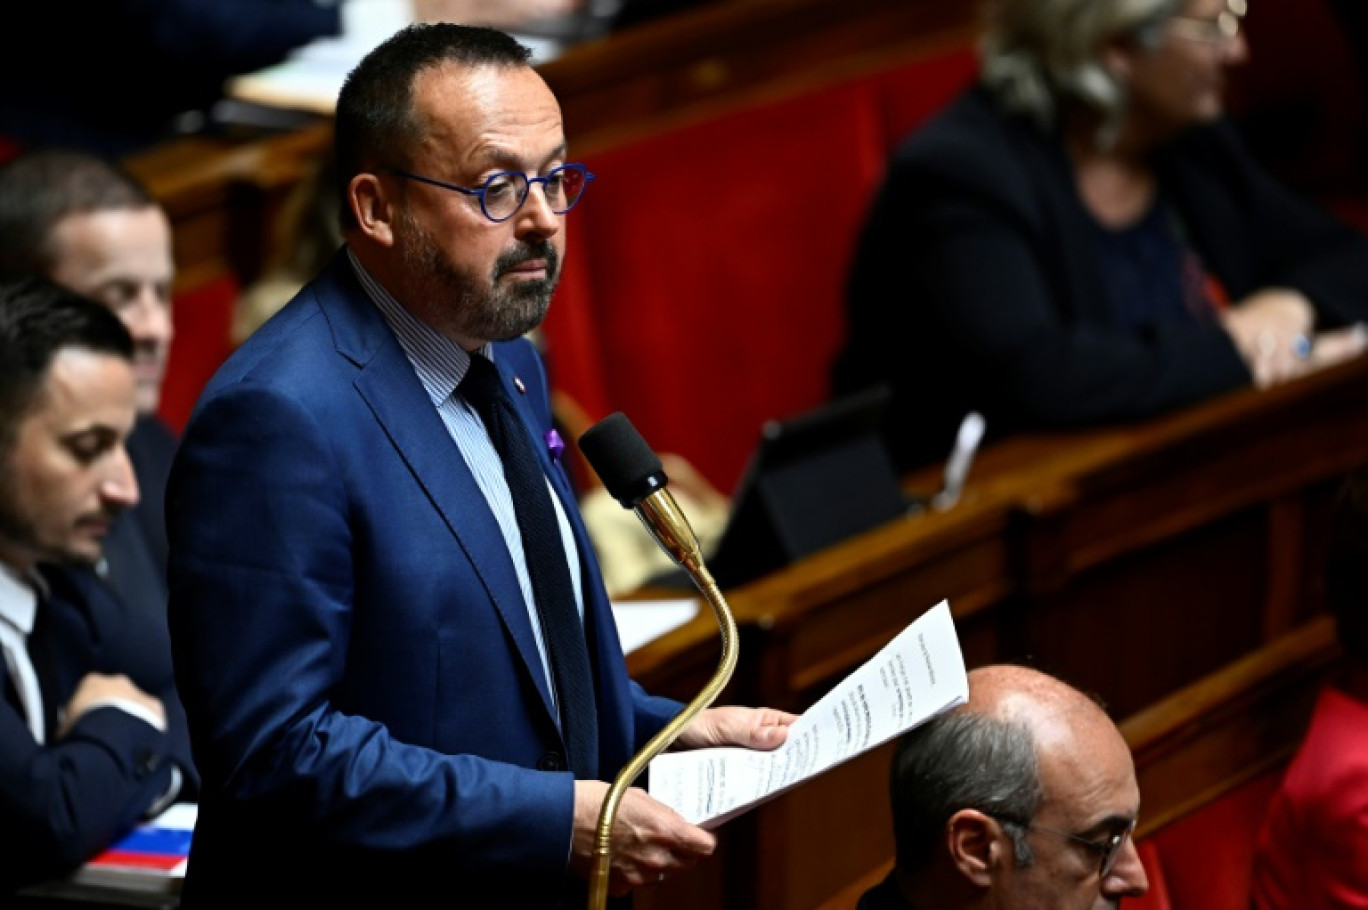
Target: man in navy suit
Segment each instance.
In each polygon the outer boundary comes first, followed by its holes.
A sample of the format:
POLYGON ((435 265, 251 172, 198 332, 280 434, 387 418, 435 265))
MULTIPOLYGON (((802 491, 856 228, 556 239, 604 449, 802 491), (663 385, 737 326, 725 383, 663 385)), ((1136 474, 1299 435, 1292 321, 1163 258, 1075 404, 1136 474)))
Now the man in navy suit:
POLYGON ((90 573, 115 515, 137 502, 138 490, 124 445, 136 416, 132 340, 119 320, 102 307, 41 278, 0 283, 0 647, 5 695, 0 707, 0 905, 6 905, 17 887, 68 872, 175 798, 193 799, 196 780, 183 713, 175 696, 169 646, 163 626, 121 606, 90 573))
MULTIPOLYGON (((606 593, 554 441, 545 373, 525 334, 545 315, 564 256, 565 214, 579 199, 590 177, 567 159, 560 106, 517 42, 497 30, 439 24, 408 27, 377 47, 350 75, 338 99, 335 130, 346 243, 324 271, 240 347, 206 387, 182 437, 167 493, 173 654, 204 789, 183 897, 183 907, 372 902, 382 906, 556 907, 582 905, 605 783, 682 708, 630 682, 606 593), (516 413, 512 429, 529 443, 554 517, 531 531, 550 533, 574 588, 570 610, 591 670, 596 763, 576 774, 568 734, 584 715, 556 680, 544 591, 531 580, 535 537, 520 530, 510 472, 464 380, 493 372, 516 413)), ((688 867, 715 849, 715 837, 634 788, 622 800, 613 834, 610 891, 619 896, 688 867)), ((724 707, 704 711, 675 742, 681 748, 722 745, 769 749, 783 742, 793 715, 767 709, 724 707)))

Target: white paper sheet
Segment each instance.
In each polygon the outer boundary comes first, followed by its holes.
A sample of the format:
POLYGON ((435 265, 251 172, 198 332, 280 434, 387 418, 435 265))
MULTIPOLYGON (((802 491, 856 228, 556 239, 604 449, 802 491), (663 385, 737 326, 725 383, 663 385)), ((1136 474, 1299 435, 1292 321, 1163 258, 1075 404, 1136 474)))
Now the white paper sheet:
POLYGON ((712 828, 785 791, 899 735, 938 714, 964 702, 968 695, 966 670, 947 601, 943 601, 907 627, 884 648, 812 706, 794 723, 784 746, 772 752, 724 748, 664 753, 650 763, 649 793, 693 823, 712 828))
POLYGON ((682 599, 627 601, 613 603, 612 608, 624 654, 628 654, 691 620, 697 615, 700 604, 696 599, 682 599))

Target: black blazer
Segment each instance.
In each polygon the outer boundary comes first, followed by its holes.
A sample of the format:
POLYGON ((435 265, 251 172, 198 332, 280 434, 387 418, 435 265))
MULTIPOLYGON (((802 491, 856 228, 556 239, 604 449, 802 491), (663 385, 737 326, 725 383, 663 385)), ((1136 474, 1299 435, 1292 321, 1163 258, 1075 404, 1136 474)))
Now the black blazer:
POLYGON ((124 606, 89 572, 45 570, 53 595, 40 606, 29 647, 42 688, 49 732, 57 728, 57 713, 87 672, 128 675, 137 686, 163 700, 169 729, 162 734, 143 721, 116 708, 95 709, 83 716, 65 737, 38 745, 30 734, 21 708, 9 696, 0 701, 0 856, 0 907, 17 888, 64 874, 99 851, 135 824, 171 784, 173 764, 180 767, 185 781, 178 798, 195 800, 199 779, 191 760, 185 717, 174 688, 166 624, 157 624, 124 606))
MULTIPOLYGON (((982 89, 974 88, 899 147, 864 225, 848 281, 848 340, 832 371, 834 395, 884 381, 895 390, 886 430, 897 461, 905 469, 946 457, 960 418, 971 408, 984 412, 990 438, 1022 430, 1131 420, 1160 413, 1248 383, 1251 378, 1228 336, 1216 323, 1172 325, 1144 334, 1120 327, 1109 302, 1100 266, 1092 253, 1089 217, 1077 193, 1073 170, 1058 140, 1020 119, 1005 115, 982 89)), ((1193 128, 1155 157, 1160 185, 1188 228, 1190 243, 1235 301, 1260 287, 1283 286, 1304 291, 1317 309, 1319 329, 1368 318, 1368 242, 1279 185, 1252 160, 1227 122, 1193 128)))

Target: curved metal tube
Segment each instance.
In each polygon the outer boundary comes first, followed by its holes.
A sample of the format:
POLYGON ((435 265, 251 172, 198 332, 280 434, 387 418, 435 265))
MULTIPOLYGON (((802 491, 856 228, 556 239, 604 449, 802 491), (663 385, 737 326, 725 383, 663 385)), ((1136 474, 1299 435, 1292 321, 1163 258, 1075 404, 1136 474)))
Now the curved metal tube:
POLYGON ((699 694, 636 754, 619 773, 609 789, 600 812, 590 879, 589 910, 604 910, 608 898, 612 828, 622 796, 654 757, 665 750, 694 718, 712 704, 731 679, 739 654, 735 621, 720 590, 704 564, 700 548, 690 526, 667 489, 663 489, 647 497, 638 507, 638 517, 671 557, 688 571, 695 584, 714 610, 722 637, 722 655, 718 668, 699 694))

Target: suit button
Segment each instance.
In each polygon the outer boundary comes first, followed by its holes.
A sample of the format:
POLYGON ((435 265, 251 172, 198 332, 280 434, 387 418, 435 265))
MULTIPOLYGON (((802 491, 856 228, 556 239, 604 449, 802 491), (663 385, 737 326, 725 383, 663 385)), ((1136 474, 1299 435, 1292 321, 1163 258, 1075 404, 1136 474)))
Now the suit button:
POLYGON ((561 754, 553 750, 549 751, 542 755, 537 764, 539 770, 551 772, 556 772, 565 770, 565 760, 561 754))
POLYGON ((144 779, 156 772, 160 763, 160 758, 157 753, 149 751, 141 754, 136 764, 135 774, 138 779, 144 779))

